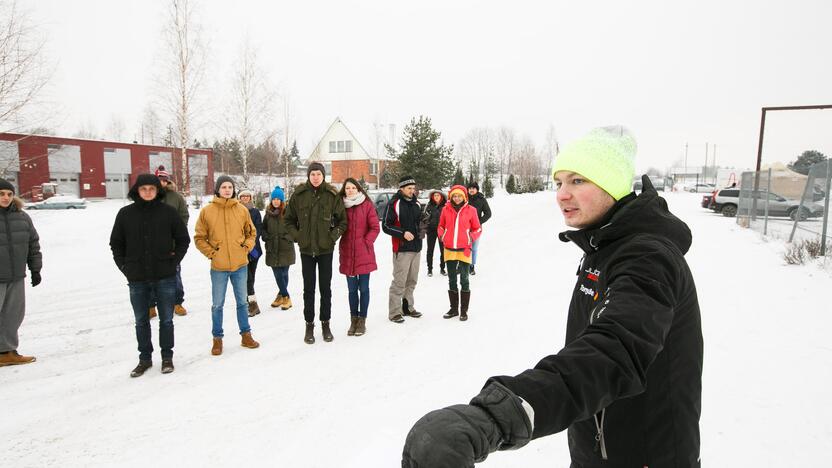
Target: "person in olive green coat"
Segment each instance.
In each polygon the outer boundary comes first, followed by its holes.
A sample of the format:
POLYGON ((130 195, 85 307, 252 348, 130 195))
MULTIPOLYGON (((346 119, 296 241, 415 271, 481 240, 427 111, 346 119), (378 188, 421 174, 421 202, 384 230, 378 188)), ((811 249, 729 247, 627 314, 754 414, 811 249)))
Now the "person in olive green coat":
POLYGON ((320 317, 324 341, 332 341, 333 337, 329 325, 331 313, 331 283, 333 254, 335 243, 347 228, 347 219, 344 205, 336 189, 325 181, 325 167, 320 163, 314 162, 309 165, 307 172, 308 180, 297 187, 287 207, 285 218, 287 228, 293 241, 297 242, 300 250, 304 285, 304 317, 306 321, 306 330, 304 341, 309 344, 314 343, 314 307, 316 272, 317 266, 318 281, 321 292, 320 317))
POLYGON ((270 203, 266 208, 262 228, 262 236, 266 253, 266 265, 272 268, 279 291, 276 298, 271 306, 287 310, 292 307, 288 286, 288 277, 289 267, 295 263, 296 259, 294 246, 285 223, 285 196, 283 190, 278 186, 272 191, 270 203))
MULTIPOLYGON (((189 216, 188 205, 182 194, 179 193, 176 185, 170 178, 171 175, 162 164, 156 169, 155 174, 159 179, 162 186, 163 195, 162 199, 164 203, 172 207, 176 210, 186 227, 188 226, 189 216)), ((176 315, 183 316, 187 314, 187 310, 183 307, 184 299, 184 286, 181 277, 181 264, 177 264, 176 271, 176 287, 174 311, 176 315)), ((156 310, 156 299, 151 297, 149 315, 151 319, 157 315, 156 310)))

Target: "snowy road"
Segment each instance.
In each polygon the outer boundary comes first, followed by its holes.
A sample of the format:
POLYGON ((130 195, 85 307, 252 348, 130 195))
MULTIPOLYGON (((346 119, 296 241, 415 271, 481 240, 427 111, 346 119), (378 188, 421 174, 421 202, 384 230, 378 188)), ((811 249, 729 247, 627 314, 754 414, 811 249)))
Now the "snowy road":
MULTIPOLYGON (((564 228, 551 192, 531 195, 500 196, 491 202, 494 217, 485 225, 477 276, 472 277, 471 319, 466 323, 441 319, 447 307, 446 278, 421 274, 415 305, 426 316, 398 325, 386 320, 386 295, 391 269, 390 239, 382 234, 375 244, 380 268, 372 277, 368 334, 359 338, 345 336, 349 321, 344 276, 333 277, 333 343, 318 340, 313 346, 304 345, 300 269, 298 264, 290 270, 290 290, 296 307, 286 312, 268 308, 276 290, 271 272, 261 263, 256 286, 263 313, 250 321, 260 349, 250 350, 238 347, 230 292, 226 306, 226 351, 221 357, 211 357, 209 263, 192 247, 182 265, 189 315, 176 318, 175 373, 161 376, 157 351, 154 367, 140 379, 127 376, 138 358, 126 283, 112 262, 107 240, 119 202, 99 202, 82 211, 30 212, 39 231, 44 254, 43 285, 33 289, 27 285, 28 314, 21 329, 21 352, 39 357, 34 365, 0 369, 0 412, 4 428, 0 443, 0 467, 84 466, 205 466, 398 467, 403 440, 412 423, 426 411, 471 399, 490 375, 519 373, 562 346, 567 306, 580 254, 575 246, 557 241, 556 234, 564 228)), ((687 257, 698 286, 705 340, 705 360, 702 429, 703 466, 824 466, 832 445, 832 411, 824 398, 832 380, 832 345, 830 341, 832 277, 815 266, 785 267, 780 246, 698 206, 700 194, 666 194, 672 210, 691 226, 695 242, 687 257)), ((521 451, 493 454, 482 467, 569 466, 565 433, 531 443, 521 451)), ((192 209, 191 233, 197 213, 192 209)))

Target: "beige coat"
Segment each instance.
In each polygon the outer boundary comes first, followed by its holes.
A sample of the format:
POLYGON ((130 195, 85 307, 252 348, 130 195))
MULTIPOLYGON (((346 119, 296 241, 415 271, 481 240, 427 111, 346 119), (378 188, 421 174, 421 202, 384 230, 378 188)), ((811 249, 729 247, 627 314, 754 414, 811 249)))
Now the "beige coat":
POLYGON ((194 241, 200 252, 211 260, 211 269, 221 271, 235 271, 248 264, 248 254, 254 246, 256 235, 256 229, 250 217, 248 209, 233 198, 225 199, 215 196, 212 201, 201 210, 195 227, 194 241))

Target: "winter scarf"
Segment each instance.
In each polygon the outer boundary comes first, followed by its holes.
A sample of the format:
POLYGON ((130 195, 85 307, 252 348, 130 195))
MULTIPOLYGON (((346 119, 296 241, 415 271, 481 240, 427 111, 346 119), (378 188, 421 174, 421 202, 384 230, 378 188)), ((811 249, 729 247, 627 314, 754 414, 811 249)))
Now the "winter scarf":
POLYGON ((365 201, 366 197, 363 193, 359 192, 353 197, 346 197, 348 196, 343 197, 345 208, 350 208, 359 205, 365 201))

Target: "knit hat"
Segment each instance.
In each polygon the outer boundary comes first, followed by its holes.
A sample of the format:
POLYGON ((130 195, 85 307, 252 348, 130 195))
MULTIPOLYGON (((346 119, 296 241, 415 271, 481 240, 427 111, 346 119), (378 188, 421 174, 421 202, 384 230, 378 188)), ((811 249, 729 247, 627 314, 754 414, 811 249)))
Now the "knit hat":
POLYGON ((242 189, 237 195, 237 197, 238 199, 242 197, 243 196, 248 196, 252 198, 253 200, 253 192, 249 189, 242 189))
POLYGON ((216 196, 220 196, 219 194, 219 190, 222 184, 229 181, 234 189, 230 198, 234 198, 236 195, 236 185, 233 179, 226 175, 222 175, 217 178, 215 186, 215 190, 214 192, 216 196))
POLYGON ((468 189, 473 188, 474 188, 478 191, 481 189, 476 181, 471 181, 467 186, 468 189))
POLYGON ((319 162, 314 162, 310 164, 309 165, 307 169, 307 177, 308 179, 312 171, 320 171, 324 177, 325 178, 326 177, 326 173, 325 168, 323 164, 319 162))
POLYGON ((634 162, 637 150, 637 145, 634 136, 624 126, 611 126, 592 129, 589 133, 567 145, 558 155, 552 171, 553 178, 557 172, 564 171, 574 172, 582 175, 611 195, 617 201, 632 192, 632 182, 635 171, 634 162))
POLYGON ((160 165, 155 172, 155 175, 160 179, 164 179, 166 180, 170 178, 170 174, 166 171, 164 166, 160 165))
POLYGON ((13 185, 8 181, 6 179, 0 178, 0 190, 10 190, 13 194, 15 193, 15 189, 13 185))
POLYGON ((278 199, 282 202, 286 201, 285 200, 285 194, 281 188, 282 187, 276 186, 271 193, 270 198, 273 199, 278 199))
POLYGON ((454 185, 450 190, 448 194, 448 200, 453 204, 452 196, 456 193, 461 194, 466 202, 468 201, 468 193, 466 188, 462 185, 454 185))
POLYGON ((416 183, 415 179, 411 176, 407 175, 400 178, 399 183, 399 188, 404 188, 405 186, 412 185, 416 185, 416 183))

